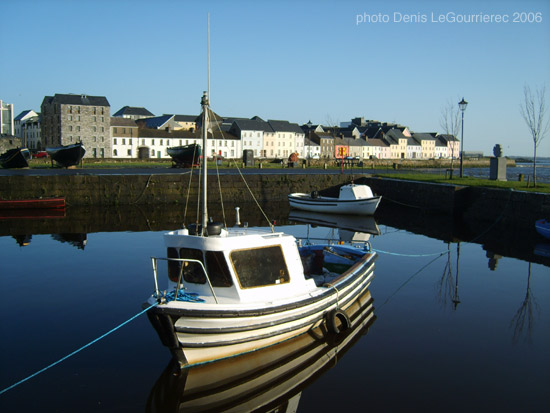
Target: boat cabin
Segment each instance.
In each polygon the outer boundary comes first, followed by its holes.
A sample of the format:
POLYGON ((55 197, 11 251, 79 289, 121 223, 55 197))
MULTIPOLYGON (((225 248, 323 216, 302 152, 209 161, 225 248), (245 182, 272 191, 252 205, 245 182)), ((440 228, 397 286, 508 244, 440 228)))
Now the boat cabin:
POLYGON ((304 277, 302 262, 294 236, 282 233, 271 233, 245 228, 221 229, 219 235, 203 237, 189 235, 189 229, 182 229, 165 234, 165 245, 167 246, 169 289, 175 289, 181 276, 179 288, 188 293, 193 293, 208 303, 224 303, 269 302, 285 297, 291 297, 316 289, 315 281, 304 277))
POLYGON ((360 185, 351 184, 347 185, 343 185, 340 189, 339 196, 339 200, 350 200, 371 198, 375 196, 374 195, 370 187, 366 185, 360 185))

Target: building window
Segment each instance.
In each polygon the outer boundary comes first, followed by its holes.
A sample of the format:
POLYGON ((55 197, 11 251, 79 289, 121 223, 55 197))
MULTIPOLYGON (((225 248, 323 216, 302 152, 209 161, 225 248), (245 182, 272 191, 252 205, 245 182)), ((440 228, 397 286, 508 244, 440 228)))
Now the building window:
POLYGON ((115 126, 113 129, 113 133, 116 134, 117 133, 117 129, 115 126))
POLYGON ((113 144, 116 145, 117 145, 117 140, 115 137, 113 140, 113 144))
POLYGON ((123 137, 122 141, 122 145, 125 145, 126 143, 126 141, 123 137))
POLYGON ((132 151, 133 150, 129 149, 128 148, 127 155, 131 157, 132 155, 132 151))
POLYGON ((117 149, 114 149, 113 152, 113 156, 116 156, 114 157, 118 156, 117 149))

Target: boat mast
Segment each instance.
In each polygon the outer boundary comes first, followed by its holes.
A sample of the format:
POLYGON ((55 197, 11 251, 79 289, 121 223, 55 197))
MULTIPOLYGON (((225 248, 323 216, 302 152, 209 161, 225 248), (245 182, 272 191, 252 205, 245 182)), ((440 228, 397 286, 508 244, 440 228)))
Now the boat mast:
POLYGON ((208 117, 208 112, 209 108, 208 97, 206 90, 202 95, 201 104, 203 113, 202 128, 202 142, 203 148, 202 155, 202 228, 201 233, 204 237, 206 234, 206 230, 208 217, 207 206, 207 154, 206 150, 208 129, 209 122, 208 117))
POLYGON ((202 175, 202 226, 201 235, 205 236, 207 233, 208 213, 207 208, 207 137, 209 125, 209 105, 210 83, 210 15, 208 12, 207 33, 207 65, 208 87, 207 92, 203 92, 203 96, 201 100, 201 103, 203 115, 202 142, 203 149, 202 154, 203 154, 202 175))

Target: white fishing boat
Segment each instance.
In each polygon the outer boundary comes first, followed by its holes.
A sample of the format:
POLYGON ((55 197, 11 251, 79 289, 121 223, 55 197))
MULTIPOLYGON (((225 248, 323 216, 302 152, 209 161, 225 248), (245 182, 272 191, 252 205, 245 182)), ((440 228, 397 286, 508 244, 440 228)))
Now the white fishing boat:
POLYGON ((294 208, 314 212, 342 214, 367 215, 374 215, 382 196, 375 196, 368 185, 362 185, 351 183, 340 187, 339 197, 332 197, 322 196, 315 190, 311 194, 299 193, 293 193, 287 196, 291 207, 294 208))
MULTIPOLYGON (((153 306, 147 313, 163 344, 170 348, 181 367, 188 367, 245 354, 280 343, 322 326, 336 335, 351 326, 346 310, 368 288, 374 273, 376 254, 364 247, 359 248, 342 245, 311 245, 299 246, 295 236, 276 231, 274 227, 262 228, 231 227, 208 221, 207 200, 207 162, 202 164, 202 214, 200 223, 164 234, 167 257, 152 258, 155 290, 144 306, 153 306), (161 262, 166 266, 166 274, 159 280, 161 262), (160 286, 160 282, 167 283, 164 291, 160 286)), ((207 92, 202 96, 202 136, 205 149, 210 112, 207 92)))
MULTIPOLYGON (((346 310, 352 325, 349 329, 335 337, 328 335, 322 327, 312 330, 310 334, 303 334, 291 340, 235 358, 227 359, 180 371, 177 363, 172 359, 150 392, 145 411, 150 413, 165 412, 248 412, 265 411, 282 413, 299 411, 299 404, 302 392, 308 392, 308 387, 331 368, 338 368, 338 364, 350 349, 360 340, 364 339, 375 319, 373 301, 369 289, 346 310)), ((320 401, 335 397, 331 392, 317 396, 320 401)))

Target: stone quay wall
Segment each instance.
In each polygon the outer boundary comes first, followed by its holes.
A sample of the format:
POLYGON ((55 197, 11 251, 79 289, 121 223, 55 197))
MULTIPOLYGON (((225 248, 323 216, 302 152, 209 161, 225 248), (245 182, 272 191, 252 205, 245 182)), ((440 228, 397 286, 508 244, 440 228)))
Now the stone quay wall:
MULTIPOLYGON (((102 206, 184 204, 187 198, 195 202, 199 199, 198 176, 190 177, 189 173, 172 174, 128 175, 104 175, 0 176, 0 199, 29 199, 44 197, 64 196, 69 206, 102 206)), ((355 182, 369 184, 374 192, 383 196, 383 203, 392 203, 436 214, 449 214, 466 219, 483 221, 508 220, 520 225, 534 225, 535 220, 550 216, 550 195, 517 191, 416 182, 367 176, 356 177, 355 182)), ((278 174, 259 175, 245 175, 246 185, 240 175, 222 175, 220 184, 214 175, 209 177, 209 201, 214 202, 220 199, 220 186, 224 201, 239 202, 249 202, 253 200, 251 193, 258 202, 283 201, 289 193, 319 191, 322 195, 337 196, 339 186, 349 182, 351 176, 338 174, 308 174, 300 175, 278 174)))

